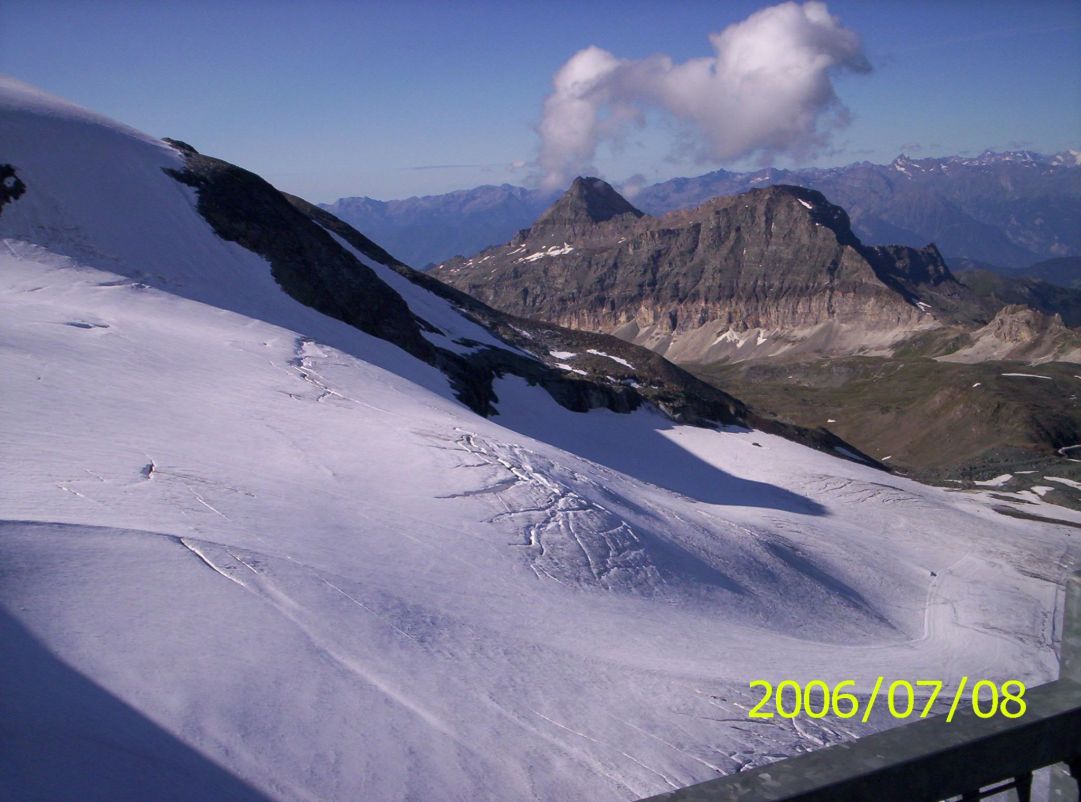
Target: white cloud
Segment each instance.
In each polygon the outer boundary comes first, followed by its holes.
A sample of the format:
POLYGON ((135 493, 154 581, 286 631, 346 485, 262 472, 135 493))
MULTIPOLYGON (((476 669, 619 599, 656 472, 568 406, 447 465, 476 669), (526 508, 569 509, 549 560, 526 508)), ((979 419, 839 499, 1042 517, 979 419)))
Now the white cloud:
POLYGON ((643 59, 622 59, 594 45, 575 53, 555 74, 538 131, 541 139, 538 162, 546 189, 564 185, 575 173, 592 172, 590 163, 601 141, 617 142, 631 125, 642 125, 646 108, 659 109, 686 125, 697 160, 718 162, 750 156, 808 155, 824 147, 830 131, 846 121, 846 112, 834 90, 831 75, 835 69, 870 70, 857 34, 843 27, 822 2, 813 1, 802 4, 787 2, 761 10, 709 37, 715 55, 675 63, 663 53, 643 59))

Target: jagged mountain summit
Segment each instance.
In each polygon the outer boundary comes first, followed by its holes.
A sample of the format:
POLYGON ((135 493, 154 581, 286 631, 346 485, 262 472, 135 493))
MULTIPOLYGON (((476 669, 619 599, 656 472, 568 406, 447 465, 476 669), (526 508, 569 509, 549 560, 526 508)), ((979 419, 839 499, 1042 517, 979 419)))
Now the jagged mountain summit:
POLYGON ((642 217, 643 213, 634 207, 608 184, 600 179, 578 177, 572 183, 569 189, 535 221, 531 228, 532 235, 536 238, 549 231, 557 234, 586 232, 594 225, 615 219, 634 219, 642 217))
MULTIPOLYGON (((934 241, 952 266, 962 258, 981 262, 1006 272, 1050 258, 1081 257, 1081 164, 1075 150, 1049 156, 1020 151, 1000 153, 987 152, 977 157, 912 158, 902 154, 889 164, 856 163, 840 167, 790 170, 769 168, 748 172, 715 171, 700 176, 675 178, 645 187, 631 198, 637 207, 651 215, 697 206, 709 199, 778 184, 796 185, 817 190, 850 212, 854 233, 867 244, 899 243, 917 248, 934 241)), ((445 261, 456 255, 470 255, 511 238, 518 230, 528 227, 557 197, 551 193, 505 185, 501 187, 480 187, 441 195, 381 202, 366 198, 343 198, 324 207, 380 240, 405 261, 418 267, 445 261)), ((1068 280, 1081 280, 1075 265, 1068 280)))
POLYGON ((756 427, 745 406, 636 345, 501 314, 401 265, 362 233, 242 169, 144 134, 8 79, 0 79, 0 161, 7 200, 0 208, 0 367, 3 371, 0 506, 0 796, 17 799, 494 800, 635 799, 889 725, 888 712, 840 730, 828 722, 764 721, 747 737, 748 677, 814 676, 867 694, 885 664, 900 676, 1051 678, 1056 670, 1054 608, 1060 582, 1081 558, 1070 532, 1081 518, 1030 493, 947 492, 883 472, 833 440, 814 449, 756 427))
MULTIPOLYGON (((636 211, 585 225, 584 210, 562 229, 552 221, 571 217, 563 209, 585 209, 594 194, 597 203, 612 204, 613 188, 598 179, 578 180, 559 202, 506 245, 438 265, 432 274, 497 308, 575 328, 610 333, 648 347, 679 362, 704 363, 782 356, 889 354, 916 338, 936 334, 944 343, 954 343, 959 333, 986 325, 998 309, 955 279, 935 246, 865 246, 853 233, 847 213, 814 190, 781 185, 713 199, 697 207, 653 218, 636 211)), ((1046 342, 1049 354, 1075 353, 1077 340, 1046 342)), ((1039 352, 1039 344, 1026 343, 1031 352, 1039 352)), ((1003 343, 1000 356, 1011 350, 1003 343)))

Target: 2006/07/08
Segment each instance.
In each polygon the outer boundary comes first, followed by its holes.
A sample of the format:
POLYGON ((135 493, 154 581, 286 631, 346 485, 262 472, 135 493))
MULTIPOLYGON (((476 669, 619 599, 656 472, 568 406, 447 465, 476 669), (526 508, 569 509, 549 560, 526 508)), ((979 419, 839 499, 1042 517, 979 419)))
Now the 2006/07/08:
MULTIPOLYGON (((774 710, 781 718, 794 719, 803 714, 812 719, 821 719, 831 712, 839 719, 855 718, 860 713, 860 701, 857 695, 844 689, 855 686, 855 680, 844 680, 831 687, 823 680, 811 680, 804 685, 792 680, 781 681, 776 686, 765 680, 750 681, 750 688, 764 687, 764 697, 747 713, 750 719, 770 719, 776 714, 767 707, 775 699, 774 710)), ((1008 680, 998 684, 989 680, 979 680, 972 685, 971 704, 976 717, 987 719, 997 715, 1012 719, 1023 717, 1027 708, 1024 698, 1025 684, 1018 680, 1008 680)), ((916 688, 926 688, 930 691, 919 717, 924 718, 930 714, 944 686, 942 680, 917 680, 914 684, 906 680, 896 680, 889 685, 886 695, 889 714, 898 719, 904 719, 916 714, 916 688)), ((884 676, 879 676, 863 710, 861 721, 867 723, 885 681, 884 676)), ((954 694, 946 720, 952 722, 970 678, 963 676, 954 694)))

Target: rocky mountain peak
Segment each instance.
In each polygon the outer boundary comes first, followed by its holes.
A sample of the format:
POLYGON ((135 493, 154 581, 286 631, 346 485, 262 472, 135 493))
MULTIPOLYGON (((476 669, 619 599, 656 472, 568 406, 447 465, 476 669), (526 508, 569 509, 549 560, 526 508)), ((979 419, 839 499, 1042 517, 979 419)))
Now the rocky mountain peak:
POLYGON ((818 191, 786 184, 757 188, 736 196, 717 197, 697 207, 655 217, 626 214, 597 222, 586 210, 594 196, 619 198, 621 209, 632 208, 604 183, 581 179, 537 224, 508 245, 489 249, 473 260, 453 260, 436 267, 435 276, 499 309, 577 329, 615 334, 673 359, 691 362, 813 353, 845 354, 888 348, 920 330, 960 323, 983 325, 989 318, 982 304, 954 279, 936 247, 865 246, 853 232, 848 214, 818 191))
POLYGON ((1023 305, 1007 305, 998 312, 986 329, 1005 342, 1014 343, 1029 343, 1041 336, 1063 332, 1065 328, 1060 314, 1048 315, 1023 305))
POLYGON ((1081 360, 1081 339, 1076 331, 1066 327, 1060 314, 1047 314, 1023 305, 1010 304, 1001 308, 987 325, 970 332, 967 345, 944 358, 954 362, 977 362, 993 360, 1020 361, 1036 364, 1051 361, 1074 362, 1081 360))
POLYGON ((536 220, 531 230, 535 232, 559 228, 572 231, 626 215, 636 218, 642 217, 643 213, 627 201, 609 184, 601 179, 593 177, 577 177, 566 192, 536 220))
POLYGON ((753 189, 740 195, 717 197, 695 208, 673 212, 658 218, 673 224, 684 225, 700 222, 708 225, 718 215, 728 218, 744 232, 755 230, 763 233, 772 232, 778 224, 794 234, 798 229, 800 236, 812 236, 815 228, 830 230, 838 245, 862 247, 859 238, 853 233, 849 216, 843 208, 832 203, 820 192, 800 186, 779 184, 753 189))

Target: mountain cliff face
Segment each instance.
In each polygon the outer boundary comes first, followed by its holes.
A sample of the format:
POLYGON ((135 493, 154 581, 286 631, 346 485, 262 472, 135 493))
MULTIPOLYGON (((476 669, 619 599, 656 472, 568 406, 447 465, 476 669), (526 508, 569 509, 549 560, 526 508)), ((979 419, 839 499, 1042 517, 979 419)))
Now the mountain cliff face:
POLYGON ((431 361, 437 351, 421 335, 420 326, 401 297, 377 277, 372 269, 341 248, 326 232, 291 205, 285 197, 257 175, 225 162, 199 153, 187 143, 166 140, 184 156, 185 169, 169 169, 165 172, 198 191, 198 210, 222 239, 234 242, 267 258, 276 282, 300 303, 396 344, 415 356, 431 361))
POLYGON ((436 266, 432 274, 497 308, 574 328, 609 332, 686 362, 803 352, 846 353, 887 348, 923 330, 961 322, 985 323, 989 317, 972 294, 953 277, 934 245, 919 249, 902 246, 864 247, 852 231, 847 213, 816 191, 782 185, 712 200, 693 209, 673 212, 658 218, 645 216, 598 179, 578 179, 554 207, 506 245, 436 266), (591 211, 600 207, 612 212, 598 218, 591 211))

